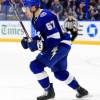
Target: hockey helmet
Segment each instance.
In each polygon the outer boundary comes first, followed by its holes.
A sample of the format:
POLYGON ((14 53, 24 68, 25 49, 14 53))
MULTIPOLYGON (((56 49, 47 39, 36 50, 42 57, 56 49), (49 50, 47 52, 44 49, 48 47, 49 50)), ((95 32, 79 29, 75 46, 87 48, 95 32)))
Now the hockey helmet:
POLYGON ((31 7, 33 6, 40 7, 41 2, 39 1, 41 0, 23 0, 23 2, 24 6, 31 7))

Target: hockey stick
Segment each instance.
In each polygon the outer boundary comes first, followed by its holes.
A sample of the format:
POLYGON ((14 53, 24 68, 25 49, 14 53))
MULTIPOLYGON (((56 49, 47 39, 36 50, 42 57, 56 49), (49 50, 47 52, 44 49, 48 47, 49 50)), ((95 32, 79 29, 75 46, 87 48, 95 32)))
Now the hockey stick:
POLYGON ((16 17, 18 20, 25 34, 28 39, 30 39, 30 37, 25 27, 20 18, 17 10, 15 6, 16 6, 15 2, 13 2, 10 0, 8 0, 10 5, 14 10, 16 17))

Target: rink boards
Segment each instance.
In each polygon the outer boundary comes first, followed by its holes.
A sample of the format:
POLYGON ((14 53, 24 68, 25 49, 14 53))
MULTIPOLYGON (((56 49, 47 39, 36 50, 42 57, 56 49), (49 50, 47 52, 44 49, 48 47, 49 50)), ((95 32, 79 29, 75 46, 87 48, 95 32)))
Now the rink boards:
MULTIPOLYGON (((79 32, 78 32, 79 34, 77 38, 74 42, 74 44, 91 44, 100 45, 100 27, 99 29, 100 25, 100 21, 79 21, 79 27, 78 25, 79 32)), ((18 21, 0 21, 0 42, 20 42, 21 39, 24 35, 25 37, 25 35, 22 28, 21 27, 18 21)), ((25 26, 25 27, 30 35, 30 36, 34 36, 35 34, 35 32, 34 27, 33 29, 30 21, 23 21, 23 22, 25 26)), ((60 22, 60 24, 63 24, 63 22, 60 22)))

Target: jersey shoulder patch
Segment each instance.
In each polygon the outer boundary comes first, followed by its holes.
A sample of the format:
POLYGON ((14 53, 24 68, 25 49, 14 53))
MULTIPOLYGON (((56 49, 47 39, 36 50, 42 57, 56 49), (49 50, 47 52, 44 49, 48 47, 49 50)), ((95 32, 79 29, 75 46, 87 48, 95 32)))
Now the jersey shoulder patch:
POLYGON ((48 14, 46 12, 42 12, 40 15, 40 17, 44 17, 48 14))

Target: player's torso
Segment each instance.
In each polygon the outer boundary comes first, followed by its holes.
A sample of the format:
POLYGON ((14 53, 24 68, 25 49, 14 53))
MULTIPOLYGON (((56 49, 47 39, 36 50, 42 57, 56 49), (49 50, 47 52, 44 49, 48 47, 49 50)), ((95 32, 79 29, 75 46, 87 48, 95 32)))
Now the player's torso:
POLYGON ((59 24, 57 20, 57 17, 49 11, 45 9, 43 10, 42 11, 35 22, 35 27, 37 32, 38 30, 41 34, 41 36, 45 39, 43 40, 47 39, 47 36, 52 34, 56 31, 52 28, 54 28, 56 27, 57 28, 57 32, 61 33, 60 34, 61 37, 63 33, 62 32, 59 24))

